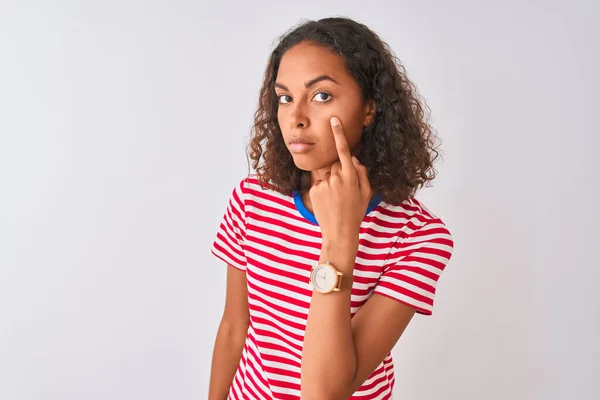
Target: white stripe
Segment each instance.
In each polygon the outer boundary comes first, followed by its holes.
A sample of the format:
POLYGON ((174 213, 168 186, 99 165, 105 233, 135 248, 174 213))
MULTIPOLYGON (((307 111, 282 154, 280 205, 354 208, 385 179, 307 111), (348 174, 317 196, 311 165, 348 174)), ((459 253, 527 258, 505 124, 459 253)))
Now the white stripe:
MULTIPOLYGON (((261 341, 270 342, 279 345, 292 351, 301 357, 301 351, 298 351, 294 348, 290 347, 289 342, 293 343, 297 347, 302 348, 303 344, 303 340, 298 340, 294 338, 288 336, 284 334, 278 329, 274 328, 273 326, 254 321, 253 322, 254 326, 258 329, 264 330, 272 333, 276 336, 280 336, 286 338, 287 342, 271 336, 260 336, 261 341)), ((264 314, 260 316, 264 318, 264 314)), ((271 350, 269 349, 263 349, 266 350, 271 350)))
MULTIPOLYGON (((307 283, 306 288, 312 290, 309 284, 310 270, 297 268, 285 263, 280 266, 288 272, 303 276, 300 281, 277 274, 268 274, 261 270, 260 275, 292 285, 296 286, 307 283)), ((304 268, 312 267, 313 261, 304 257, 295 255, 291 253, 286 253, 276 249, 267 247, 253 242, 252 246, 261 251, 286 261, 291 261, 307 266, 304 268)), ((367 278, 376 279, 379 277, 380 273, 361 270, 360 268, 354 268, 354 275, 367 278)), ((252 251, 253 258, 262 263, 270 266, 273 262, 271 259, 261 256, 252 251)), ((358 282, 354 282, 355 287, 364 290, 368 290, 372 285, 365 284, 358 282)), ((384 260, 379 260, 372 262, 369 260, 368 266, 382 266, 384 260)), ((361 257, 357 257, 357 263, 362 264, 367 264, 367 260, 363 261, 361 257)), ((289 247, 296 247, 292 245, 289 247)))
MULTIPOLYGON (((255 365, 259 365, 258 361, 254 357, 251 352, 248 352, 249 366, 245 374, 252 376, 252 379, 246 379, 246 385, 250 386, 256 394, 258 396, 260 396, 260 399, 269 400, 271 399, 264 399, 257 388, 257 386, 261 388, 268 396, 272 391, 262 383, 262 382, 257 376, 253 367, 255 365)), ((260 353, 253 344, 251 341, 248 345, 253 348, 255 353, 260 354, 260 353)))
MULTIPOLYGON (((301 359, 302 355, 302 351, 297 351, 296 349, 289 346, 289 344, 277 338, 275 338, 271 336, 261 336, 257 335, 260 339, 260 341, 281 346, 288 349, 299 358, 301 359)), ((266 330, 268 330, 272 332, 272 328, 270 328, 266 330)))
MULTIPOLYGON (((240 264, 237 260, 232 258, 228 254, 221 251, 215 247, 212 248, 212 249, 216 255, 223 258, 229 264, 237 267, 243 270, 247 269, 245 264, 240 264)), ((229 250, 230 249, 219 240, 216 240, 218 244, 219 244, 224 248, 229 250)))
MULTIPOLYGON (((294 312, 302 313, 307 315, 308 311, 308 308, 302 307, 296 305, 282 300, 275 297, 268 296, 264 293, 260 291, 249 288, 249 293, 251 293, 255 296, 261 298, 266 298, 269 302, 294 312)), ((266 308, 271 308, 258 300, 249 298, 249 303, 254 304, 259 304, 266 308)), ((255 282, 253 277, 247 275, 247 279, 251 282, 256 285, 263 285, 259 282, 255 282)))
POLYGON ((403 270, 398 272, 400 273, 399 274, 406 276, 418 281, 422 282, 435 288, 437 283, 435 280, 426 277, 420 274, 413 271, 403 270))
MULTIPOLYGON (((438 268, 429 264, 421 262, 415 261, 402 261, 397 263, 399 271, 400 270, 405 266, 408 267, 414 267, 422 269, 438 276, 440 275, 442 271, 438 268)), ((393 266, 392 269, 394 268, 393 266)))
MULTIPOLYGON (((258 286, 263 290, 259 291, 254 290, 256 289, 251 288, 252 292, 258 295, 267 296, 267 294, 262 291, 271 291, 277 293, 278 295, 282 295, 290 297, 295 298, 306 303, 310 303, 310 297, 285 289, 281 288, 255 280, 254 275, 247 275, 248 281, 257 286, 258 286)), ((265 271, 253 271, 262 276, 268 276, 272 279, 282 279, 278 277, 272 278, 277 275, 264 272, 265 271)), ((295 284, 298 285, 298 283, 295 284)))
POLYGON ((298 342, 290 336, 289 336, 280 330, 284 329, 294 335, 299 335, 297 336, 303 337, 305 329, 300 330, 292 327, 286 324, 283 324, 277 320, 274 319, 270 316, 258 310, 254 310, 252 314, 256 317, 262 318, 270 321, 277 330, 276 332, 271 326, 258 323, 255 324, 256 327, 263 326, 263 329, 279 333, 284 337, 288 337, 292 341, 296 342, 300 347, 304 343, 301 341, 298 342))
MULTIPOLYGON (((423 289, 407 282, 401 279, 396 278, 390 275, 388 275, 380 280, 387 282, 396 286, 404 288, 416 294, 418 294, 433 300, 434 296, 430 291, 423 289)), ((400 273, 401 276, 406 274, 400 273)), ((435 285, 432 286, 435 288, 435 285)))
POLYGON ((391 297, 402 301, 406 303, 426 310, 431 311, 430 305, 420 301, 418 301, 413 298, 387 288, 388 287, 378 286, 375 291, 380 293, 385 294, 391 297))
POLYGON ((307 315, 307 309, 298 307, 293 307, 297 309, 292 310, 290 303, 282 302, 276 299, 270 298, 268 299, 270 303, 273 303, 286 309, 287 309, 287 312, 282 312, 268 305, 261 301, 264 296, 257 295, 258 299, 254 298, 249 298, 249 305, 261 307, 267 309, 272 313, 279 317, 292 323, 300 324, 306 327, 306 319, 301 318, 291 315, 288 311, 296 311, 307 315))

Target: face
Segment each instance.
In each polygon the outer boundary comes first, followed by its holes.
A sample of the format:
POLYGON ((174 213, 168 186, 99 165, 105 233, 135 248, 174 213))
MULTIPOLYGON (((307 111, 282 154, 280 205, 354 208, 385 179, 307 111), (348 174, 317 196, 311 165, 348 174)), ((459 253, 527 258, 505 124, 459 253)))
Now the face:
POLYGON ((343 58, 324 47, 310 43, 303 42, 288 50, 282 57, 276 80, 275 90, 279 99, 278 114, 279 125, 288 150, 291 152, 295 165, 300 169, 313 172, 326 171, 338 158, 335 142, 330 124, 330 117, 337 116, 342 124, 350 149, 356 154, 363 128, 372 121, 375 111, 373 102, 364 102, 361 90, 358 84, 346 69, 343 58))

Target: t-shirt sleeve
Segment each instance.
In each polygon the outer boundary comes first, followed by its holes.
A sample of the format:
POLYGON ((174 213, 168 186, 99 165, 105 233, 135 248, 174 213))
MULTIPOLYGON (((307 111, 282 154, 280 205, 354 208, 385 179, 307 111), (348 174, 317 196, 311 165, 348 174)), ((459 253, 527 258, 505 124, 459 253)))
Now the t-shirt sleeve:
POLYGON ((245 179, 235 187, 231 195, 225 212, 215 238, 211 251, 214 255, 233 267, 245 271, 246 267, 245 245, 246 237, 245 189, 245 179))
POLYGON ((441 220, 437 219, 430 221, 406 237, 398 239, 388 258, 390 262, 386 266, 373 292, 392 298, 415 308, 417 313, 425 315, 432 315, 437 282, 442 272, 451 258, 454 246, 451 234, 441 220))

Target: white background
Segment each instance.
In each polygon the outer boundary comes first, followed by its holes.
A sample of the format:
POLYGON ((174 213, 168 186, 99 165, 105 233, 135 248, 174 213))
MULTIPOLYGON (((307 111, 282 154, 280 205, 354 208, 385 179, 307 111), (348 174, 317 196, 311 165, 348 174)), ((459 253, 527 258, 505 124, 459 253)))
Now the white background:
POLYGON ((224 303, 225 265, 208 252, 232 189, 248 171, 244 151, 267 59, 276 37, 301 20, 344 14, 368 25, 393 47, 434 112, 432 121, 443 143, 444 157, 435 186, 417 196, 452 229, 457 250, 439 283, 433 317, 416 317, 396 347, 396 399, 498 400, 503 399, 600 399, 597 374, 600 369, 600 263, 595 253, 600 235, 598 174, 599 4, 593 1, 366 1, 241 2, 157 1, 38 1, 0 1, 0 400, 206 399, 214 338, 224 303))

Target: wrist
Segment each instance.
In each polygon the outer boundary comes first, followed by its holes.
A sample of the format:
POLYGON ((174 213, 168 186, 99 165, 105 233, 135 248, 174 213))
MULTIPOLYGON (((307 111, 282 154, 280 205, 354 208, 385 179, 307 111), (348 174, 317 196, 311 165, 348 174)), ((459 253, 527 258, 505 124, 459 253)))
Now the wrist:
POLYGON ((322 263, 329 261, 344 274, 351 274, 354 268, 354 266, 358 249, 358 237, 354 240, 333 241, 323 240, 322 245, 319 262, 322 263))

